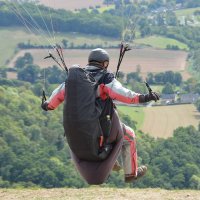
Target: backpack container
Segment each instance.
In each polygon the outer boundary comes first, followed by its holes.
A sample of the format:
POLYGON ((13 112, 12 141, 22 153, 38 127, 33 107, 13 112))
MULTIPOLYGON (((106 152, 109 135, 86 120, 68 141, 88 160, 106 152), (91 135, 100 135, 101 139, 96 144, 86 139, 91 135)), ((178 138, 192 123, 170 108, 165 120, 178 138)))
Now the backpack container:
POLYGON ((96 91, 99 83, 103 78, 106 72, 103 70, 100 71, 98 77, 93 77, 90 72, 83 69, 78 66, 75 66, 69 69, 68 77, 65 84, 65 91, 67 91, 65 95, 63 122, 65 133, 69 146, 71 150, 79 159, 89 161, 97 161, 104 160, 109 154, 112 148, 112 144, 106 143, 105 142, 108 137, 110 132, 111 122, 113 110, 113 104, 111 99, 105 100, 103 108, 99 100, 96 96, 96 91), (102 146, 101 141, 104 137, 104 142, 102 146))

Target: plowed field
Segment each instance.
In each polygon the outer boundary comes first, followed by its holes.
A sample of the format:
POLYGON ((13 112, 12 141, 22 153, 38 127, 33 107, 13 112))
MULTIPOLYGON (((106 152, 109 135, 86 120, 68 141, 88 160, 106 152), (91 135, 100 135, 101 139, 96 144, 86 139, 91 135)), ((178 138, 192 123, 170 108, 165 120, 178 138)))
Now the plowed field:
POLYGON ((152 107, 146 107, 144 110, 145 114, 144 121, 142 128, 141 128, 145 133, 149 133, 151 136, 165 138, 172 136, 174 130, 179 127, 185 127, 191 125, 195 126, 197 128, 200 121, 200 114, 196 109, 194 105, 190 104, 183 104, 185 105, 180 105, 152 107))
MULTIPOLYGON (((146 49, 134 49, 128 52, 125 56, 121 66, 120 70, 126 73, 130 73, 131 72, 136 71, 138 65, 140 65, 142 73, 146 74, 149 72, 162 72, 170 70, 175 71, 184 71, 186 66, 187 52, 183 51, 155 50, 157 49, 148 48, 146 49)), ((87 63, 87 60, 90 50, 64 50, 66 62, 68 66, 75 64, 79 64, 84 67, 87 63)), ((49 53, 43 49, 36 49, 34 50, 24 50, 19 52, 11 62, 10 65, 12 66, 17 58, 24 55, 25 52, 29 52, 33 55, 35 64, 37 64, 42 67, 46 67, 51 66, 56 63, 52 60, 46 60, 42 59, 49 53)), ((116 68, 119 54, 119 49, 109 49, 107 50, 110 55, 110 70, 115 72, 116 68)))

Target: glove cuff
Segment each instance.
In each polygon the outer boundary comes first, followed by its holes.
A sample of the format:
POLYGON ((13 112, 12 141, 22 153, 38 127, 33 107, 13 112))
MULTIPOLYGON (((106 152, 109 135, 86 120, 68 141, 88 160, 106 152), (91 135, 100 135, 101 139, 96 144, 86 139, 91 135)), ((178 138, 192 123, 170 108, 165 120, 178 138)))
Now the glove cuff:
POLYGON ((46 111, 48 111, 48 103, 47 102, 43 102, 45 103, 41 104, 41 108, 46 111))
POLYGON ((151 101, 150 95, 148 94, 141 94, 139 97, 139 103, 145 103, 151 101))

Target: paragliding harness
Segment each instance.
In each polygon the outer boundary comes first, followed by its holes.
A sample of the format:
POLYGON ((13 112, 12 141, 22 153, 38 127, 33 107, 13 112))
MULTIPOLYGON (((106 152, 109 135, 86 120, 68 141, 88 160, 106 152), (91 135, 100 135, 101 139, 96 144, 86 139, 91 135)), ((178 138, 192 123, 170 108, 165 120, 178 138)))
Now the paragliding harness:
MULTIPOLYGON (((109 142, 109 138, 112 122, 112 115, 114 110, 114 106, 113 101, 109 97, 104 101, 96 97, 97 92, 96 92, 98 85, 102 83, 106 75, 107 70, 99 70, 97 74, 94 77, 89 70, 81 68, 77 65, 67 69, 65 63, 63 63, 65 69, 67 73, 67 78, 65 84, 65 91, 67 91, 65 94, 64 110, 63 115, 63 124, 65 133, 69 146, 71 150, 79 159, 91 161, 97 161, 104 160, 108 156, 111 151, 114 144, 109 142)), ((118 73, 121 62, 126 51, 130 50, 127 44, 125 47, 122 43, 120 50, 120 55, 117 67, 116 78, 118 73)), ((47 58, 52 58, 56 61, 55 57, 51 53, 47 58)), ((58 57, 62 56, 61 52, 58 57)))
POLYGON ((69 69, 68 76, 65 85, 66 93, 64 107, 64 118, 63 123, 68 143, 72 151, 79 159, 92 161, 96 161, 105 159, 109 154, 112 149, 112 144, 110 144, 108 140, 110 132, 111 127, 111 123, 113 111, 113 104, 111 99, 107 98, 102 104, 100 99, 96 97, 97 92, 96 91, 98 86, 103 80, 106 74, 106 70, 100 70, 96 76, 94 77, 91 72, 78 66, 74 66, 69 69))

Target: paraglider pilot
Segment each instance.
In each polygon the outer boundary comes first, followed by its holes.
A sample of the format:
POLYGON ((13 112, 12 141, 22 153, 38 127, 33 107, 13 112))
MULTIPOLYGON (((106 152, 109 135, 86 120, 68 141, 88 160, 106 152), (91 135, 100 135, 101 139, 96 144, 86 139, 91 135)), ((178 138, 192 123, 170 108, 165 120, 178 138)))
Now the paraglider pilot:
MULTIPOLYGON (((147 94, 140 94, 123 87, 121 83, 115 78, 114 74, 107 71, 109 63, 109 54, 103 49, 98 48, 91 51, 88 58, 88 64, 84 69, 91 72, 93 77, 97 77, 99 72, 103 69, 106 73, 102 81, 98 85, 96 92, 96 97, 103 101, 109 97, 110 99, 119 101, 128 104, 134 104, 145 103, 151 101, 159 101, 159 96, 156 92, 152 92, 147 94)), ((138 167, 137 161, 136 138, 135 133, 133 129, 124 124, 120 122, 123 130, 123 143, 120 152, 122 157, 125 182, 132 182, 145 175, 146 171, 147 171, 147 167, 143 165, 138 167)), ((54 90, 52 94, 48 100, 42 103, 41 107, 45 110, 54 110, 65 100, 67 91, 65 86, 66 82, 60 85, 59 87, 54 90)), ((120 167, 117 161, 112 165, 113 170, 117 170, 121 168, 120 167)), ((116 107, 115 110, 116 113, 116 107)))

